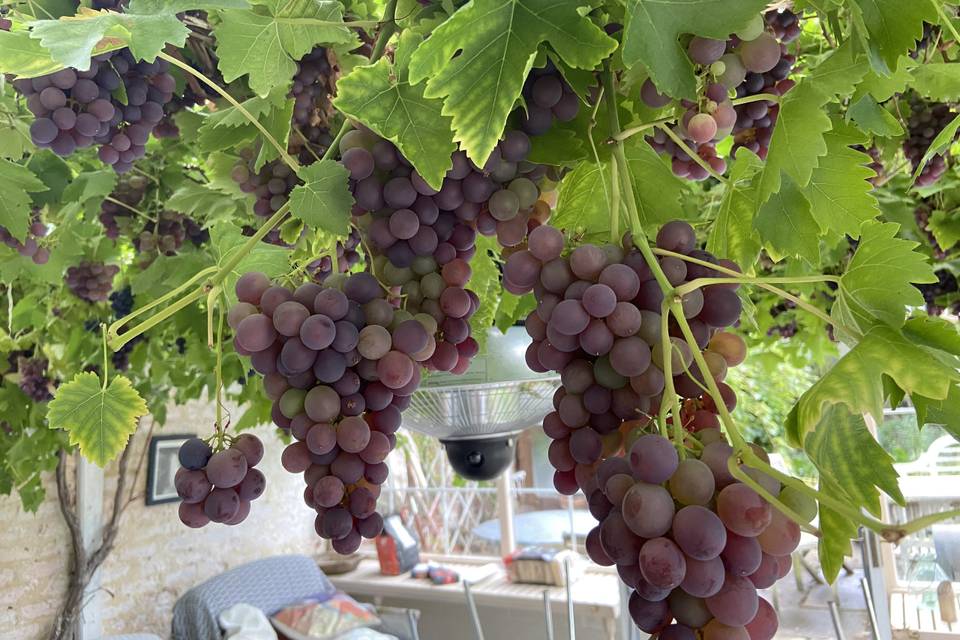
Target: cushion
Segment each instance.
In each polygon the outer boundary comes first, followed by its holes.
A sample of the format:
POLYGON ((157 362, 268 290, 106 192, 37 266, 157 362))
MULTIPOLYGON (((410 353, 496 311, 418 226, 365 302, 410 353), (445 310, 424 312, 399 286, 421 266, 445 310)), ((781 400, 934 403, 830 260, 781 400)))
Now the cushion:
POLYGON ((355 637, 343 635, 349 631, 378 625, 380 621, 373 611, 343 592, 338 592, 332 595, 324 594, 312 596, 284 608, 274 614, 271 618, 272 623, 280 635, 291 640, 330 640, 355 637))

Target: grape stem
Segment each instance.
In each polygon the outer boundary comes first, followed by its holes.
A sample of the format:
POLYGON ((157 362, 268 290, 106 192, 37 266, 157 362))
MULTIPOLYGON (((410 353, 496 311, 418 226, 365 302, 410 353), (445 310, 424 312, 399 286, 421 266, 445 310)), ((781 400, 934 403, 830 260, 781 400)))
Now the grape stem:
POLYGON ((109 195, 103 198, 104 200, 115 204, 126 209, 147 220, 156 223, 156 220, 148 214, 109 195))
POLYGON ((103 366, 103 377, 102 388, 105 392, 108 386, 109 372, 109 364, 107 338, 107 328, 105 323, 101 323, 102 343, 104 365, 103 366))
POLYGON ((805 521, 803 517, 793 510, 788 507, 772 494, 741 468, 736 456, 732 455, 728 458, 727 463, 728 471, 739 481, 751 488, 782 513, 796 523, 803 530, 819 538, 822 534, 818 528, 805 521))
POLYGON ((936 0, 931 0, 931 3, 935 8, 942 24, 944 24, 953 36, 955 40, 960 41, 960 35, 954 26, 950 18, 944 12, 940 2, 936 0))
POLYGON ((731 100, 731 104, 735 106, 760 101, 766 101, 779 102, 781 100, 781 96, 769 93, 760 93, 731 100))
POLYGON ((607 144, 613 144, 617 142, 623 141, 635 135, 643 132, 660 125, 672 122, 676 120, 676 116, 668 116, 630 127, 629 127, 612 136, 607 140, 607 144))
POLYGON ((233 106, 250 122, 258 129, 263 136, 277 151, 285 163, 295 172, 299 172, 299 164, 264 126, 259 120, 255 118, 245 107, 230 94, 201 72, 195 69, 190 65, 173 56, 161 51, 158 56, 208 85, 216 92, 233 106))
MULTIPOLYGON (((753 284, 792 302, 828 324, 836 326, 834 320, 822 310, 794 295, 780 288, 768 283, 767 279, 761 278, 751 284, 753 284)), ((673 257, 709 268, 736 278, 744 277, 740 272, 700 259, 663 249, 655 248, 653 254, 673 257)), ((826 281, 831 276, 821 276, 822 281, 826 281)))
POLYGON ((798 284, 824 282, 839 282, 839 277, 828 275, 819 275, 815 276, 781 277, 751 277, 747 276, 737 277, 709 277, 697 278, 673 289, 675 294, 681 296, 700 288, 712 285, 733 283, 750 284, 776 283, 791 284, 798 284))
POLYGON ((705 161, 701 158, 697 152, 692 149, 670 128, 661 124, 656 126, 661 130, 681 149, 695 162, 699 165, 713 177, 723 184, 727 184, 727 179, 715 170, 705 161))
POLYGON ((669 324, 668 301, 666 297, 661 304, 660 328, 661 334, 661 351, 663 355, 663 373, 665 381, 665 391, 672 400, 672 403, 664 402, 661 398, 660 419, 663 423, 662 432, 666 436, 666 415, 668 408, 672 408, 673 415, 672 420, 674 444, 677 448, 681 459, 685 458, 684 440, 682 414, 678 395, 675 389, 673 367, 673 345, 669 331, 669 324))
POLYGON ((212 348, 215 346, 214 325, 214 321, 213 317, 215 309, 217 306, 217 298, 222 290, 220 286, 214 286, 209 292, 207 299, 207 323, 208 347, 212 348))
MULTIPOLYGON (((611 179, 609 188, 603 180, 605 197, 610 206, 611 241, 614 245, 618 242, 619 228, 619 218, 620 206, 617 170, 617 166, 614 162, 611 166, 611 179)), ((597 100, 593 108, 587 130, 587 139, 589 140, 595 164, 602 174, 603 171, 598 152, 593 136, 593 131, 597 123, 596 118, 601 102, 605 102, 612 113, 616 111, 615 99, 608 99, 608 94, 605 87, 601 86, 597 100)))
MULTIPOLYGON (((216 341, 215 387, 216 403, 216 417, 215 428, 217 433, 218 443, 222 449, 225 432, 222 420, 222 390, 223 386, 222 381, 222 359, 223 319, 224 313, 222 304, 218 305, 218 301, 216 297, 211 297, 212 306, 219 306, 218 323, 216 341)), ((209 313, 212 319, 212 311, 209 313)))

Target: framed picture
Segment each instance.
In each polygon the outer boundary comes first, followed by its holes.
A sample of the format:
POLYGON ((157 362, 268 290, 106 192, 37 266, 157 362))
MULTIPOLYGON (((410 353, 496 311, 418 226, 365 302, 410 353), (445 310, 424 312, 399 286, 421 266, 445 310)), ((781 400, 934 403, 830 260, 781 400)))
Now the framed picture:
POLYGON ((175 474, 179 468, 178 451, 183 442, 195 436, 192 434, 154 436, 150 439, 148 454, 147 485, 145 495, 145 501, 147 505, 153 505, 179 501, 174 482, 175 474))

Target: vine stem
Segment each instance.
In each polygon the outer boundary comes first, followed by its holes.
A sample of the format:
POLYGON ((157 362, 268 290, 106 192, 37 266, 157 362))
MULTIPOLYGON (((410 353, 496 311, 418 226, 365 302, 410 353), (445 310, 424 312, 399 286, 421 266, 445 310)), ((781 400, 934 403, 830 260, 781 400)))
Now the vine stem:
POLYGON ((208 347, 212 348, 215 346, 214 323, 213 315, 217 305, 217 298, 222 290, 220 286, 216 286, 211 289, 207 297, 207 323, 208 347))
POLYGON ((765 101, 780 102, 781 96, 769 93, 760 93, 731 100, 731 104, 735 106, 760 101, 765 101))
POLYGON ((936 0, 931 0, 931 3, 935 8, 941 20, 941 22, 945 24, 953 36, 955 40, 960 41, 960 32, 959 34, 949 17, 944 12, 940 2, 936 0))
POLYGON ((216 399, 216 419, 215 426, 219 443, 222 447, 225 430, 222 421, 222 358, 223 322, 224 316, 223 305, 218 303, 218 298, 213 298, 213 304, 219 307, 218 322, 216 341, 215 389, 216 399))
POLYGON ((630 127, 624 129, 618 133, 612 136, 607 140, 608 144, 623 141, 633 136, 648 130, 662 124, 665 124, 676 120, 676 116, 669 116, 630 127))
POLYGON ((701 158, 697 152, 692 149, 670 128, 661 124, 656 127, 660 129, 680 148, 695 162, 705 170, 713 177, 723 184, 727 184, 727 179, 715 170, 705 161, 701 158))
POLYGON ((103 355, 103 377, 102 388, 105 392, 108 386, 109 372, 108 343, 107 345, 107 332, 106 325, 102 323, 101 326, 103 355))
POLYGON ((156 220, 148 214, 109 195, 104 197, 104 200, 113 203, 126 209, 152 222, 156 222, 156 220))
POLYGON ((299 164, 276 139, 243 105, 211 79, 188 64, 162 51, 158 55, 158 56, 208 85, 216 92, 233 106, 249 121, 257 128, 264 137, 277 151, 286 164, 295 172, 299 172, 299 164))
POLYGON ((675 288, 675 294, 682 296, 696 289, 712 285, 733 283, 750 284, 778 283, 791 284, 799 284, 825 282, 839 282, 839 277, 828 275, 819 275, 815 276, 781 277, 703 277, 688 282, 675 288))
MULTIPOLYGON (((780 288, 766 282, 756 282, 752 284, 760 287, 794 303, 809 313, 819 318, 828 324, 836 326, 834 320, 826 313, 804 300, 780 288)), ((734 278, 744 277, 740 272, 703 260, 668 250, 656 248, 652 252, 658 255, 674 257, 689 262, 700 265, 719 272, 724 273, 734 278)))

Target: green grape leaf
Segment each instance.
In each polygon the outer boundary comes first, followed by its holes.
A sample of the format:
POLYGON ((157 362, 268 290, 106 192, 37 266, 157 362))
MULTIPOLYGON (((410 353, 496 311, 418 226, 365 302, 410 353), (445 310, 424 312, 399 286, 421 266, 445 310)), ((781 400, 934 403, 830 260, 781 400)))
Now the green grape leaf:
POLYGON ((683 216, 680 200, 686 188, 684 181, 675 176, 670 167, 650 146, 647 142, 638 138, 634 139, 624 144, 624 152, 626 156, 641 223, 645 225, 658 225, 683 216))
POLYGON ((934 156, 942 153, 949 149, 957 137, 958 130, 960 130, 960 117, 956 117, 945 127, 940 131, 930 144, 914 171, 911 184, 915 182, 926 165, 934 156))
POLYGON ((63 191, 62 198, 67 201, 82 204, 91 199, 96 199, 100 200, 112 193, 117 183, 118 176, 116 172, 111 169, 84 172, 78 175, 69 183, 63 191))
POLYGON ((456 150, 451 127, 451 118, 442 114, 443 102, 437 98, 427 98, 424 94, 426 85, 412 85, 408 78, 409 53, 420 41, 420 37, 408 31, 401 36, 393 64, 385 57, 371 65, 358 67, 337 82, 337 95, 333 105, 346 115, 360 121, 380 136, 393 142, 404 156, 431 187, 439 191, 445 175, 452 165, 450 155, 456 150))
MULTIPOLYGON (((852 540, 858 537, 858 528, 851 520, 821 503, 819 507, 819 527, 821 535, 818 545, 818 557, 823 575, 828 583, 834 583, 843 565, 844 558, 852 555, 852 540)), ((826 495, 843 502, 849 502, 847 497, 837 484, 828 477, 822 475, 819 479, 819 491, 826 495)))
POLYGON ((477 294, 480 300, 484 301, 469 321, 473 329, 472 335, 477 340, 482 353, 486 348, 486 342, 498 310, 501 293, 506 293, 502 288, 500 275, 501 271, 496 258, 500 253, 500 248, 495 237, 480 236, 477 237, 476 252, 470 263, 472 271, 468 287, 477 294))
POLYGON ((830 55, 824 59, 810 73, 811 81, 825 95, 845 96, 851 93, 855 87, 866 75, 871 70, 864 56, 859 54, 852 39, 847 39, 830 55))
POLYGON ((859 237, 862 222, 878 217, 880 210, 876 197, 872 191, 872 186, 867 180, 875 175, 874 171, 866 166, 871 158, 865 153, 852 149, 849 145, 861 142, 860 137, 848 127, 839 122, 834 130, 826 133, 824 139, 827 146, 827 154, 821 158, 804 192, 810 203, 812 215, 821 229, 839 235, 845 234, 855 238, 859 237))
POLYGON ((598 164, 591 161, 583 161, 563 178, 559 186, 559 195, 557 205, 551 217, 551 225, 564 231, 570 235, 580 237, 587 241, 603 242, 609 239, 611 230, 610 220, 611 202, 610 196, 611 178, 611 167, 609 162, 602 161, 598 164))
POLYGON ((31 78, 55 72, 64 66, 54 61, 49 52, 36 40, 30 37, 29 31, 0 31, 0 72, 12 74, 20 78, 31 78))
POLYGON ((947 397, 939 400, 928 398, 919 394, 910 395, 915 409, 918 428, 930 424, 939 426, 955 438, 960 440, 960 387, 953 385, 949 390, 947 397))
POLYGON ((960 356, 960 331, 954 323, 942 318, 925 315, 910 318, 906 321, 902 330, 904 335, 913 342, 929 348, 935 349, 956 356, 960 356))
MULTIPOLYGON (((235 299, 234 287, 237 279, 244 273, 250 271, 259 271, 272 278, 289 271, 288 249, 259 241, 255 246, 234 268, 222 282, 223 289, 231 300, 235 299)), ((224 266, 243 245, 246 239, 239 227, 228 223, 220 223, 210 228, 212 249, 218 266, 224 266)))
POLYGON ((948 211, 936 210, 930 217, 927 227, 933 234, 939 246, 945 251, 950 249, 960 241, 960 210, 948 211))
POLYGON ((333 0, 259 0, 257 6, 266 9, 263 13, 252 10, 229 9, 219 12, 220 23, 214 27, 220 69, 226 81, 230 82, 247 74, 249 87, 258 95, 265 96, 275 87, 288 87, 297 69, 296 61, 308 53, 317 45, 353 42, 355 38, 343 21, 343 10, 341 4, 333 0))
POLYGON ((208 224, 233 220, 251 211, 250 198, 236 198, 230 197, 208 184, 201 184, 191 181, 186 181, 171 194, 165 205, 167 209, 180 212, 198 221, 208 224))
POLYGON ((527 160, 530 162, 558 166, 569 166, 589 158, 591 153, 588 145, 577 132, 569 128, 554 126, 544 135, 530 137, 531 147, 527 160))
POLYGON ((521 92, 524 80, 536 57, 539 45, 546 41, 568 66, 581 69, 593 69, 616 49, 617 43, 580 11, 581 6, 590 6, 590 0, 557 3, 551 0, 474 0, 459 9, 433 32, 413 54, 409 68, 410 81, 415 84, 427 79, 425 95, 432 98, 444 98, 443 114, 451 116, 454 130, 461 147, 478 166, 483 166, 502 135, 508 116, 521 92))
POLYGON ((939 361, 931 351, 910 341, 901 333, 884 325, 876 325, 799 399, 787 422, 786 432, 791 443, 798 447, 822 422, 830 405, 843 404, 853 413, 871 413, 879 422, 883 420, 883 401, 885 396, 882 375, 886 374, 903 390, 911 394, 917 393, 935 400, 941 400, 947 397, 949 389, 960 377, 956 369, 939 361))
POLYGON ((46 191, 47 187, 28 167, 0 158, 0 190, 4 194, 0 201, 0 226, 6 227, 9 232, 16 238, 23 241, 26 236, 31 217, 31 200, 30 193, 46 191))
POLYGON ((757 186, 757 203, 761 204, 780 188, 782 174, 788 175, 801 188, 807 185, 820 157, 828 152, 823 134, 831 129, 832 123, 822 108, 829 99, 808 79, 801 82, 787 93, 783 100, 771 140, 764 168, 757 186))
POLYGON ((878 63, 882 65, 881 72, 888 72, 897 68, 898 58, 914 48, 923 35, 923 22, 938 23, 936 8, 928 1, 904 2, 900 0, 852 0, 851 8, 858 8, 868 35, 870 46, 876 51, 878 63))
MULTIPOLYGON (((280 156, 279 152, 237 107, 227 107, 207 116, 198 131, 199 141, 204 150, 213 151, 249 144, 253 140, 259 138, 259 151, 254 163, 254 170, 258 170, 266 163, 280 156)), ((294 101, 288 99, 285 87, 274 88, 267 96, 255 96, 241 103, 242 107, 254 118, 286 149, 291 133, 291 121, 294 101)))
POLYGON ((293 216, 301 219, 309 226, 320 229, 338 236, 345 236, 349 231, 349 221, 354 200, 348 187, 349 172, 339 163, 329 160, 325 160, 302 167, 298 175, 305 183, 294 188, 290 195, 290 211, 293 216))
POLYGON ((629 68, 641 63, 648 71, 659 92, 678 98, 695 99, 697 86, 693 66, 678 39, 681 34, 693 34, 725 41, 729 35, 747 25, 749 21, 763 11, 767 3, 763 0, 741 0, 734 2, 719 0, 627 0, 622 57, 625 65, 629 68))
POLYGON ((51 428, 67 430, 70 444, 79 446, 80 452, 89 460, 102 467, 117 456, 126 445, 129 438, 137 429, 138 419, 148 413, 145 402, 126 377, 119 375, 112 378, 108 386, 104 387, 95 373, 86 372, 77 374, 70 382, 59 387, 49 405, 47 419, 51 428))
POLYGON ((871 95, 865 94, 854 104, 847 109, 847 117, 855 123, 859 129, 866 133, 870 133, 880 137, 895 137, 903 134, 903 128, 895 117, 885 109, 881 107, 871 95))
POLYGON ((81 9, 77 16, 67 17, 56 20, 41 20, 30 23, 31 37, 39 39, 41 45, 48 50, 54 61, 64 66, 85 70, 89 68, 91 55, 107 51, 128 47, 135 58, 149 61, 153 61, 167 43, 183 47, 190 30, 172 14, 158 14, 154 15, 119 13, 81 9))
POLYGON ((758 156, 745 149, 739 149, 729 171, 728 178, 718 212, 708 238, 707 249, 715 255, 730 259, 742 266, 753 265, 762 247, 759 235, 754 227, 755 206, 750 189, 750 182, 761 168, 762 162, 758 156))
POLYGON ((72 172, 64 160, 49 150, 39 150, 31 154, 26 166, 42 181, 47 189, 33 193, 33 202, 38 205, 54 205, 62 202, 61 196, 66 187, 72 179, 72 172))
POLYGON ((535 298, 532 294, 527 294, 520 296, 515 295, 505 290, 501 290, 499 294, 501 298, 496 312, 495 325, 502 333, 506 332, 508 328, 525 319, 529 313, 537 307, 537 303, 535 298))
POLYGON ((173 14, 196 10, 208 11, 222 9, 247 9, 251 3, 246 0, 131 0, 127 13, 148 14, 168 13, 173 14))
POLYGON ((860 242, 854 255, 840 279, 836 300, 832 309, 832 316, 842 330, 854 336, 866 333, 872 325, 882 323, 898 329, 904 322, 904 307, 923 305, 923 297, 912 283, 932 283, 938 281, 925 257, 914 250, 917 243, 897 237, 898 224, 867 221, 860 228, 860 242))
POLYGON ((828 476, 842 488, 853 503, 866 509, 875 516, 880 517, 881 507, 878 487, 898 504, 903 505, 904 499, 898 485, 898 475, 893 466, 893 459, 880 445, 867 428, 862 415, 851 413, 840 405, 832 405, 825 412, 818 427, 807 436, 804 442, 804 449, 821 474, 828 476))
POLYGON ((820 260, 819 233, 816 221, 811 212, 811 204, 795 182, 788 176, 784 176, 780 187, 758 210, 753 224, 772 259, 778 261, 787 256, 801 257, 814 264, 818 264, 820 260))
POLYGON ((960 63, 929 62, 917 66, 912 73, 913 78, 910 86, 922 96, 931 100, 950 102, 955 101, 960 92, 960 63))
POLYGON ((868 94, 873 96, 879 104, 885 102, 896 93, 902 92, 914 78, 911 72, 919 63, 908 56, 904 55, 898 59, 896 69, 889 75, 881 75, 871 68, 858 83, 852 97, 853 102, 857 101, 863 96, 868 94))

